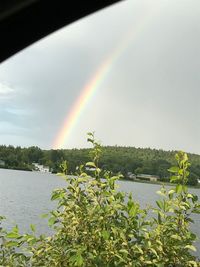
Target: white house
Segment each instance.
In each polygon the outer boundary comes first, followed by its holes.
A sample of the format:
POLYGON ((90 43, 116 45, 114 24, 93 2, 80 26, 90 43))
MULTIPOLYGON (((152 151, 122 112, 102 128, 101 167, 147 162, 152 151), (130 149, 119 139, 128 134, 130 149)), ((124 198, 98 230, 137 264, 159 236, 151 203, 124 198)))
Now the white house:
POLYGON ((5 161, 0 159, 0 166, 5 166, 5 161))
POLYGON ((42 172, 49 173, 50 171, 49 172, 49 167, 48 166, 44 166, 37 163, 33 163, 33 165, 34 165, 36 170, 40 172, 42 172))
POLYGON ((137 179, 139 179, 144 180, 142 179, 146 180, 153 181, 155 182, 158 181, 159 177, 155 175, 143 174, 139 174, 137 175, 137 179))
POLYGON ((136 175, 131 172, 128 172, 127 174, 128 178, 133 179, 133 180, 136 179, 136 175))

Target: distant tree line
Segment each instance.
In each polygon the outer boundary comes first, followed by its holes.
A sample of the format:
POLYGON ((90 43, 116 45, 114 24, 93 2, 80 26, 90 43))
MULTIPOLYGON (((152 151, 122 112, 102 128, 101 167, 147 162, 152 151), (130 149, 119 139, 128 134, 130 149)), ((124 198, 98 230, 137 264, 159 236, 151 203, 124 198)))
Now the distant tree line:
MULTIPOLYGON (((113 146, 103 147, 103 150, 99 165, 104 170, 110 170, 113 174, 122 173, 126 178, 128 172, 136 174, 148 174, 160 176, 161 181, 169 181, 169 175, 168 170, 171 165, 175 163, 174 156, 177 151, 168 151, 146 148, 123 147, 113 146)), ((6 165, 0 165, 0 167, 4 168, 26 170, 31 170, 35 167, 31 163, 36 162, 48 166, 55 173, 59 172, 60 165, 65 159, 68 163, 68 171, 71 175, 76 173, 76 167, 91 160, 91 149, 79 149, 43 150, 38 147, 34 146, 28 148, 24 148, 11 146, 0 146, 0 160, 4 161, 6 165)), ((200 155, 192 154, 188 154, 191 162, 190 173, 188 184, 192 185, 196 185, 200 176, 200 155)))

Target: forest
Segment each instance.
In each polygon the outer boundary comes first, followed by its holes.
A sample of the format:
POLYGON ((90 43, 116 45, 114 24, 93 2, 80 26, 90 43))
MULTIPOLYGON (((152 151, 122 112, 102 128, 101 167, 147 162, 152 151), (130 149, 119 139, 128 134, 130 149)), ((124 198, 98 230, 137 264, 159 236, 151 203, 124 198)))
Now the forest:
MULTIPOLYGON (((115 146, 106 146, 102 148, 102 153, 99 165, 103 170, 110 170, 114 174, 122 173, 126 179, 128 171, 134 174, 147 174, 159 176, 160 180, 168 182, 169 180, 169 174, 168 170, 171 165, 175 163, 174 155, 178 152, 176 151, 168 151, 146 148, 125 147, 115 146)), ((76 174, 76 167, 91 160, 91 149, 87 148, 83 149, 77 149, 43 150, 36 146, 25 148, 1 145, 0 148, 0 167, 4 168, 22 170, 28 170, 30 171, 34 169, 33 162, 39 163, 49 167, 52 172, 56 173, 60 171, 60 164, 65 160, 67 161, 69 174, 76 174)), ((200 177, 200 155, 187 153, 191 162, 190 171, 190 176, 188 180, 188 184, 193 185, 197 185, 200 177)))

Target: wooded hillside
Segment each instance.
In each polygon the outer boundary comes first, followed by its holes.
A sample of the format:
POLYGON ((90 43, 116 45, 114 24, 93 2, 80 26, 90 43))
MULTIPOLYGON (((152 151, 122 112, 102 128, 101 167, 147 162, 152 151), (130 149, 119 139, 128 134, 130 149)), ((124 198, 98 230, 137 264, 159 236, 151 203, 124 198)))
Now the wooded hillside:
MULTIPOLYGON (((99 163, 101 168, 106 170, 107 169, 113 172, 113 174, 120 172, 126 177, 128 172, 131 172, 135 174, 147 174, 158 175, 162 181, 168 181, 169 177, 168 168, 175 163, 174 156, 177 151, 168 151, 146 148, 123 147, 113 146, 103 147, 102 155, 99 163)), ((91 149, 73 149, 51 150, 42 150, 37 147, 33 147, 25 148, 9 146, 0 146, 0 160, 5 161, 5 166, 1 165, 0 167, 16 169, 30 170, 33 168, 32 163, 36 162, 50 167, 53 172, 58 172, 60 164, 65 159, 68 163, 68 169, 70 174, 74 174, 76 171, 76 167, 90 160, 91 156, 90 155, 91 149)), ((193 185, 197 185, 197 180, 200 176, 200 155, 192 154, 188 153, 189 159, 191 163, 190 172, 189 184, 193 185)))

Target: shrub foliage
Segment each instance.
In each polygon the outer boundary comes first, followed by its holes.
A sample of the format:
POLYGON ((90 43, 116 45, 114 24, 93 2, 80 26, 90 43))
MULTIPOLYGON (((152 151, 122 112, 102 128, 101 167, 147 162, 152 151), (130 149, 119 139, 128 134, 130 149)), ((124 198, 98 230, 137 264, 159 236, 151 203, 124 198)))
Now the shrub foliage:
MULTIPOLYGON (((35 227, 31 224, 32 234, 20 234, 17 226, 9 232, 0 228, 0 266, 31 266, 56 266, 60 267, 71 266, 103 266, 107 267, 116 266, 130 266, 134 267, 145 266, 169 267, 174 266, 200 266, 198 259, 194 256, 196 235, 190 231, 191 217, 191 213, 200 213, 200 206, 197 196, 188 192, 187 181, 189 173, 188 169, 189 165, 187 154, 179 151, 176 155, 177 166, 170 168, 171 181, 175 185, 168 189, 163 186, 158 193, 161 198, 155 202, 155 207, 142 209, 139 204, 133 199, 132 194, 126 195, 117 188, 117 181, 121 175, 112 176, 110 172, 101 170, 98 165, 101 152, 101 146, 94 138, 94 134, 88 133, 88 141, 93 144, 92 161, 80 166, 75 177, 67 177, 67 162, 63 162, 61 166, 63 172, 59 175, 64 175, 67 182, 66 188, 58 189, 52 193, 52 200, 58 203, 57 208, 49 214, 49 224, 54 230, 54 234, 50 236, 42 235, 38 237, 35 233, 35 227), (86 171, 89 167, 93 175, 88 175, 86 171)), ((1 216, 0 220, 5 219, 1 216)))

